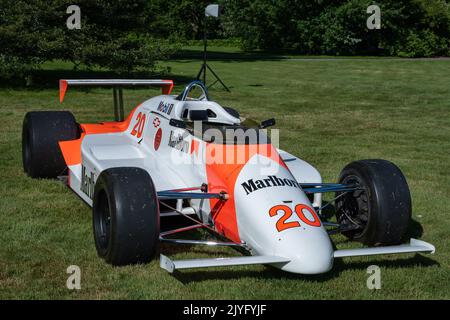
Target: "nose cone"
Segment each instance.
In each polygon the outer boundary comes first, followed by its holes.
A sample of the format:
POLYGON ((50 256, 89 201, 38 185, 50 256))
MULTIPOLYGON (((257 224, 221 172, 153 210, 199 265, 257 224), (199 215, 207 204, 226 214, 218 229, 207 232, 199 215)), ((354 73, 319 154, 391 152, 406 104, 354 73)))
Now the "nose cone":
POLYGON ((289 263, 282 265, 273 265, 276 267, 289 272, 303 274, 318 274, 328 272, 333 267, 333 250, 331 242, 327 233, 323 228, 318 228, 313 231, 311 230, 303 230, 303 233, 299 232, 295 232, 296 230, 289 231, 285 234, 279 237, 275 249, 276 256, 288 257, 291 261, 289 263))
MULTIPOLYGON (((239 234, 239 238, 247 243, 255 255, 270 255, 288 258, 290 262, 283 264, 274 264, 274 266, 286 271, 301 274, 317 274, 329 271, 333 264, 333 248, 329 237, 318 216, 307 197, 288 169, 278 165, 272 161, 273 167, 278 168, 276 172, 266 173, 261 170, 262 166, 246 165, 239 174, 234 191, 234 196, 239 234)), ((263 163, 258 158, 258 163, 263 163)))

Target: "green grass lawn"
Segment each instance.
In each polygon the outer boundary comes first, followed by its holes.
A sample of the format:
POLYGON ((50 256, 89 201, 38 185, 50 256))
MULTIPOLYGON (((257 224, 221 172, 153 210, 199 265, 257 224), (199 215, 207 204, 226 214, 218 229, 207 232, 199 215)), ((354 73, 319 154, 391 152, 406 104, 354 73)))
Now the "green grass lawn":
MULTIPOLYGON (((227 268, 188 270, 173 276, 159 268, 159 259, 147 265, 112 268, 97 257, 93 240, 90 209, 58 181, 32 180, 23 174, 21 158, 21 139, 22 119, 27 111, 68 109, 72 111, 80 122, 93 122, 112 119, 112 92, 103 88, 84 91, 69 89, 63 106, 59 105, 56 81, 42 88, 20 89, 3 85, 0 89, 0 178, 0 298, 9 299, 337 299, 449 299, 450 271, 449 235, 450 223, 450 61, 360 60, 302 61, 272 57, 257 59, 239 59, 235 55, 231 60, 216 58, 211 64, 233 92, 228 93, 215 86, 211 91, 212 98, 226 106, 231 106, 241 111, 242 115, 261 120, 275 116, 280 131, 282 148, 314 164, 327 182, 335 181, 341 169, 350 161, 369 158, 384 158, 395 162, 405 173, 412 193, 414 222, 410 234, 436 245, 436 255, 413 255, 352 258, 336 261, 334 269, 327 274, 316 276, 293 275, 262 266, 247 266, 227 268), (70 291, 66 287, 66 268, 70 265, 79 265, 82 273, 81 290, 70 291), (382 289, 374 291, 366 289, 367 267, 373 263, 381 267, 382 289)), ((161 251, 176 259, 236 255, 232 250, 163 246, 161 251)), ((195 76, 200 66, 198 61, 180 60, 163 63, 170 66, 179 92, 187 81, 195 76)), ((128 110, 159 91, 153 90, 129 90, 125 93, 128 110)), ((359 246, 338 235, 335 240, 338 248, 359 246)))

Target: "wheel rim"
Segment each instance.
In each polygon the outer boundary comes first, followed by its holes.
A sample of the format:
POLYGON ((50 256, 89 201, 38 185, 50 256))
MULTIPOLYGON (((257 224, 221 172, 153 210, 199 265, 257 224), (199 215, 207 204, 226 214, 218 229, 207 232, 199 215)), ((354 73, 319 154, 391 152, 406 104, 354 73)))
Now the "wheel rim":
POLYGON ((361 237, 364 233, 370 217, 370 208, 368 200, 368 196, 367 187, 359 177, 353 175, 349 175, 343 179, 341 183, 348 185, 353 185, 361 189, 346 194, 340 199, 338 207, 339 212, 338 221, 340 224, 351 225, 356 229, 349 232, 352 237, 357 238, 361 237))
POLYGON ((110 241, 111 227, 111 220, 110 207, 108 199, 106 192, 103 189, 98 195, 98 200, 95 207, 96 211, 94 215, 95 231, 96 240, 98 247, 102 253, 106 252, 109 246, 110 241))

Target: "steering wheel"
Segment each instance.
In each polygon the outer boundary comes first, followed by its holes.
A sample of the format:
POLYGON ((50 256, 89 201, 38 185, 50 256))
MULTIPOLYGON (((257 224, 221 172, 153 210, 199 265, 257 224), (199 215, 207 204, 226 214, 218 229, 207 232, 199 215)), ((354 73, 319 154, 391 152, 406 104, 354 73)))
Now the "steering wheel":
POLYGON ((189 95, 193 89, 198 88, 201 90, 201 94, 197 99, 200 101, 209 101, 208 89, 206 87, 201 81, 195 80, 190 83, 186 86, 184 90, 177 98, 178 100, 182 101, 186 101, 189 97, 189 95))

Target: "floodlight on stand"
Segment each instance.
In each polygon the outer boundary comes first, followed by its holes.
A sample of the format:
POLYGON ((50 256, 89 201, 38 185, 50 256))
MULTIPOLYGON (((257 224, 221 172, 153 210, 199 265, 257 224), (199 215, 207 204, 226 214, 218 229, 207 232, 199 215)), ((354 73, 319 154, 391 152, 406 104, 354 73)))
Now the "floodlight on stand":
POLYGON ((219 17, 220 12, 220 8, 218 4, 209 4, 205 9, 205 16, 208 17, 219 17))
POLYGON ((215 83, 219 82, 223 86, 226 91, 230 92, 229 88, 228 88, 216 73, 212 69, 207 63, 207 23, 208 17, 218 18, 220 14, 220 6, 217 4, 210 4, 205 8, 204 31, 204 38, 203 36, 204 43, 203 62, 201 67, 196 77, 199 81, 201 78, 206 87, 206 73, 208 69, 216 79, 212 84, 208 86, 208 88, 213 86, 215 83))

